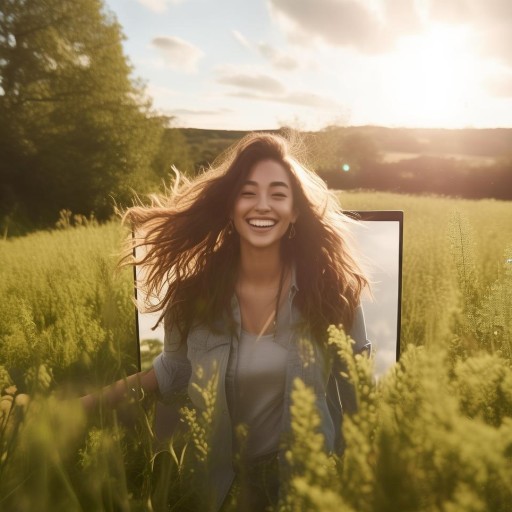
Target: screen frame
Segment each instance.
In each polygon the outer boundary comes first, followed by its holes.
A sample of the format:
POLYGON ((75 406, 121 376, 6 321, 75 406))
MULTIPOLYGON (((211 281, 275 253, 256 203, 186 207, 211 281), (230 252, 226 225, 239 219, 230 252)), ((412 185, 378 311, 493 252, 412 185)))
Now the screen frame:
POLYGON ((399 361, 400 353, 401 336, 402 282, 403 250, 403 235, 404 213, 402 210, 353 210, 342 212, 346 215, 355 220, 364 221, 380 222, 385 221, 398 222, 399 226, 398 255, 398 293, 396 341, 395 363, 399 361))
MULTIPOLYGON (((395 363, 399 360, 400 354, 401 332, 402 286, 403 243, 403 232, 404 212, 400 210, 351 210, 342 212, 352 219, 365 222, 371 221, 372 222, 387 221, 398 222, 399 226, 398 255, 398 292, 396 340, 396 346, 395 363)), ((137 276, 137 266, 133 265, 133 271, 134 285, 136 338, 137 358, 138 371, 141 371, 141 347, 139 319, 139 313, 136 305, 138 301, 137 276)), ((136 258, 136 248, 134 244, 133 251, 133 257, 136 258)), ((132 239, 135 240, 135 233, 132 228, 132 239)))

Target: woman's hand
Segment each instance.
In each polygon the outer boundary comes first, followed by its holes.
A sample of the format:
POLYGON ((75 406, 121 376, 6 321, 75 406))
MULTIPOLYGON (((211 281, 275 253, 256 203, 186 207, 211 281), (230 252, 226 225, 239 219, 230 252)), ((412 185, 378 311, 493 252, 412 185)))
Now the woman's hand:
POLYGON ((97 393, 91 393, 80 398, 80 402, 87 413, 92 412, 101 402, 111 408, 115 408, 124 403, 131 401, 142 401, 148 395, 152 395, 158 392, 158 384, 153 367, 150 370, 144 371, 130 376, 125 379, 119 380, 97 393))

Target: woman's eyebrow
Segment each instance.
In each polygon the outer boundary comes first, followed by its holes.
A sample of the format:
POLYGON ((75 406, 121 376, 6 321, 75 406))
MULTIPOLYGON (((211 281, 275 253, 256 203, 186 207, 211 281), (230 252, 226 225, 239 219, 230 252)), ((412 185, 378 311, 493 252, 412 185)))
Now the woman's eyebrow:
MULTIPOLYGON (((289 188, 288 184, 284 183, 286 182, 278 181, 273 181, 275 182, 271 182, 269 186, 272 187, 276 187, 280 186, 282 187, 289 188)), ((245 181, 245 185, 258 186, 258 183, 254 181, 250 180, 245 181)))

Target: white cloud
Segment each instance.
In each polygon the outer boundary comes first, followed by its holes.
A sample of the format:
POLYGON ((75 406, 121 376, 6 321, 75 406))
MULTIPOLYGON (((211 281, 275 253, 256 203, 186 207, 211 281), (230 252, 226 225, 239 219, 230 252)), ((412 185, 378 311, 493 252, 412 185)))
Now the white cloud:
POLYGON ((274 102, 279 103, 290 104, 298 106, 325 109, 339 109, 343 107, 336 101, 331 98, 312 93, 305 91, 289 91, 279 95, 273 95, 269 94, 244 91, 237 91, 229 94, 230 96, 240 98, 274 102))
POLYGON ((420 31, 422 27, 422 16, 423 12, 421 7, 421 2, 415 2, 412 0, 384 0, 382 6, 382 21, 385 23, 387 31, 396 35, 410 34, 420 31))
POLYGON ((487 0, 483 2, 480 0, 452 0, 448 2, 441 0, 430 0, 430 11, 431 17, 439 20, 443 19, 452 23, 463 23, 468 22, 485 24, 499 22, 503 20, 509 23, 512 16, 512 2, 509 0, 487 0))
POLYGON ((473 35, 474 46, 479 48, 480 53, 488 57, 494 57, 512 66, 512 32, 511 28, 512 12, 512 2, 507 0, 452 0, 448 2, 443 0, 430 0, 429 16, 431 21, 445 22, 452 24, 465 25, 471 28, 473 35))
POLYGON ((233 72, 224 71, 222 76, 217 79, 218 83, 231 86, 237 89, 229 93, 229 96, 241 98, 275 102, 289 104, 325 109, 330 108, 339 108, 340 104, 331 98, 307 91, 296 91, 288 90, 281 82, 274 78, 264 74, 233 72))
POLYGON ((381 54, 393 50, 398 39, 402 36, 416 34, 425 28, 425 2, 408 0, 269 0, 268 4, 273 18, 286 34, 291 42, 305 46, 310 46, 318 40, 333 47, 351 47, 361 52, 373 54, 381 54))
POLYGON ((176 36, 158 36, 153 39, 151 43, 153 47, 157 48, 164 56, 166 64, 173 69, 187 73, 191 73, 197 70, 197 62, 204 56, 204 52, 199 48, 188 42, 176 36))
POLYGON ((169 4, 178 4, 183 2, 185 0, 137 0, 140 4, 146 7, 152 11, 156 13, 161 13, 166 11, 169 4))
POLYGON ((512 98, 512 71, 505 71, 497 75, 493 76, 487 79, 486 84, 486 89, 494 96, 502 98, 512 98))
POLYGON ((244 89, 255 90, 263 93, 278 94, 282 94, 285 90, 284 86, 276 79, 267 75, 263 74, 228 73, 226 73, 219 77, 217 81, 224 85, 230 85, 244 89))
POLYGON ((284 70, 293 70, 299 68, 299 63, 296 59, 286 52, 267 43, 261 42, 256 45, 252 43, 241 33, 236 30, 232 30, 233 37, 244 47, 252 52, 257 52, 275 67, 284 70))
POLYGON ((203 110, 193 109, 182 108, 178 109, 171 110, 173 114, 179 116, 212 116, 223 115, 230 110, 226 109, 212 110, 203 110))
POLYGON ((248 39, 241 33, 240 32, 236 30, 232 30, 231 32, 234 38, 244 47, 250 50, 252 50, 252 46, 248 39))
POLYGON ((291 104, 304 106, 318 108, 339 108, 340 104, 331 98, 306 91, 292 91, 285 95, 281 98, 277 98, 276 101, 291 104))
POLYGON ((287 70, 293 70, 298 68, 299 64, 297 60, 288 54, 266 43, 259 43, 258 48, 262 56, 263 56, 271 62, 273 66, 280 69, 287 70))
MULTIPOLYGON (((512 0, 423 0, 419 1, 405 0, 267 0, 273 20, 287 36, 289 41, 307 49, 324 47, 337 48, 352 48, 359 52, 374 54, 390 53, 398 48, 401 42, 408 36, 428 35, 437 26, 464 28, 469 33, 466 53, 499 61, 506 64, 512 71, 512 0)), ((495 87, 496 91, 503 91, 501 87, 495 87)))
POLYGON ((312 39, 321 40, 333 46, 352 46, 364 51, 377 52, 387 49, 390 45, 390 38, 380 18, 379 13, 368 7, 368 2, 364 3, 357 0, 269 0, 269 5, 274 16, 295 43, 310 44, 312 39))

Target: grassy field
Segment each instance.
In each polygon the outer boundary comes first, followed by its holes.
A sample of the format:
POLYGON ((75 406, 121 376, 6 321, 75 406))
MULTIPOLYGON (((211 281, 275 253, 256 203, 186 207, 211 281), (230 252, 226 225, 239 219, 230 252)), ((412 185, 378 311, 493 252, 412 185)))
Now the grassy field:
MULTIPOLYGON (((341 333, 331 332, 331 341, 348 362, 350 377, 357 388, 359 412, 343 422, 347 448, 342 459, 321 454, 321 440, 315 433, 316 415, 311 393, 298 384, 294 394, 293 440, 289 450, 291 473, 280 509, 292 511, 444 511, 448 512, 509 511, 512 497, 512 262, 512 203, 409 196, 366 192, 342 192, 339 199, 345 209, 397 209, 405 212, 401 362, 376 384, 372 379, 371 362, 348 356, 349 348, 341 333)), ((0 391, 0 511, 118 511, 185 510, 199 439, 190 438, 183 463, 175 445, 165 450, 168 474, 156 469, 150 409, 131 404, 115 413, 103 409, 86 419, 73 397, 134 371, 136 362, 131 271, 113 272, 123 233, 117 221, 102 225, 82 225, 0 242, 0 391), (15 396, 15 386, 32 397, 29 403, 24 395, 15 396), (168 507, 167 493, 174 497, 168 507)), ((205 432, 199 415, 197 432, 205 432)), ((203 503, 190 509, 206 510, 203 503)))
POLYGON ((412 160, 422 156, 427 156, 435 158, 443 158, 455 160, 471 167, 491 165, 496 162, 496 158, 489 156, 470 155, 462 153, 451 153, 429 152, 424 152, 420 153, 416 152, 406 152, 391 151, 387 152, 383 152, 381 155, 382 162, 387 163, 393 163, 405 160, 412 160))
MULTIPOLYGON (((424 345, 435 344, 445 345, 462 334, 457 325, 467 320, 467 314, 487 311, 497 288, 502 288, 510 277, 512 264, 506 262, 512 257, 512 203, 492 200, 476 201, 438 197, 420 197, 394 194, 362 192, 348 193, 341 192, 340 199, 344 209, 392 209, 404 211, 404 243, 402 333, 404 344, 424 345)), ((478 337, 478 344, 487 343, 488 339, 482 339, 483 331, 478 337)))

